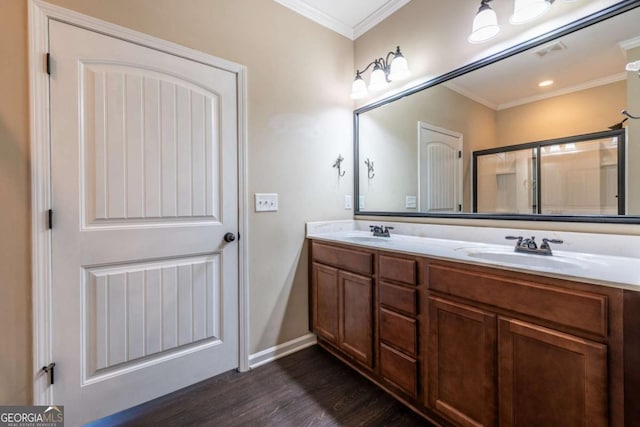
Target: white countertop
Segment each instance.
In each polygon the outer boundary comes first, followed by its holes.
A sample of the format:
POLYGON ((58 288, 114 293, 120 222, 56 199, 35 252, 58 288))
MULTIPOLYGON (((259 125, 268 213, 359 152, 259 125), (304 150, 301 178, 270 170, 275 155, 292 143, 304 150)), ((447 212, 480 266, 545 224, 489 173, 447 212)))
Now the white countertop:
MULTIPOLYGON (((346 244, 367 248, 422 256, 471 264, 498 267, 502 269, 577 281, 640 291, 640 258, 624 256, 561 250, 559 245, 551 245, 553 249, 553 256, 515 253, 513 242, 507 244, 483 243, 478 241, 428 237, 406 234, 392 234, 390 238, 380 237, 373 237, 371 232, 357 229, 368 225, 350 221, 338 221, 336 222, 314 223, 307 224, 307 237, 313 239, 346 244)), ((452 235, 460 236, 457 231, 452 229, 452 235)), ((507 234, 501 234, 501 239, 507 234)))

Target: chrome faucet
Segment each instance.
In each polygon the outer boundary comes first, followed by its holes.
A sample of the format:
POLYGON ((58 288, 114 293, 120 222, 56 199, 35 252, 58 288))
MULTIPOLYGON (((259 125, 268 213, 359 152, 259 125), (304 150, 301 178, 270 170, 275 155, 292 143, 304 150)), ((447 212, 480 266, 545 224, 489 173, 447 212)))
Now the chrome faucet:
POLYGON ((535 235, 530 238, 524 238, 521 236, 506 236, 505 239, 510 240, 517 240, 514 250, 516 252, 528 253, 532 254, 545 255, 552 255, 552 250, 549 244, 551 243, 558 244, 562 244, 564 240, 556 239, 551 239, 543 238, 542 243, 539 247, 535 241, 535 235))
POLYGON ((373 232, 373 236, 380 237, 390 237, 390 232, 388 231, 394 229, 394 227, 380 226, 376 226, 372 225, 370 226, 369 227, 372 232, 373 232))

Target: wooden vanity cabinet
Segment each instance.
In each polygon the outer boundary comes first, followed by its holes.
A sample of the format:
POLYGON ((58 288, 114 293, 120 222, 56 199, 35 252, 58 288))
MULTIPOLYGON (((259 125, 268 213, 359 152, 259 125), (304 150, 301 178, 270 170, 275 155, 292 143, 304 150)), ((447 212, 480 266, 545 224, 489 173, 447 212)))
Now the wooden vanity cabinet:
POLYGON ((640 391, 640 293, 633 291, 481 266, 327 243, 311 240, 311 320, 320 344, 413 409, 440 426, 640 426, 639 407, 634 400, 640 391))
POLYGON ((378 347, 380 363, 379 374, 383 383, 393 389, 397 390, 412 400, 417 399, 419 391, 419 356, 418 283, 418 262, 415 257, 406 256, 384 253, 379 253, 377 258, 378 264, 379 301, 378 308, 379 330, 379 340, 378 347))
POLYGON ((496 315, 492 313, 464 304, 457 303, 436 297, 428 297, 429 326, 429 345, 427 354, 428 366, 428 379, 425 406, 431 408, 461 426, 495 426, 496 417, 496 315))
POLYGON ((373 279, 373 253, 313 242, 312 247, 311 282, 312 302, 311 306, 313 331, 323 340, 331 344, 353 360, 368 368, 373 368, 373 330, 374 326, 373 309, 374 292, 373 279))
POLYGON ((621 291, 594 287, 556 280, 555 283, 568 286, 555 286, 552 279, 542 279, 485 268, 472 268, 449 263, 444 264, 433 262, 428 267, 429 309, 429 377, 426 406, 461 426, 535 426, 609 426, 609 386, 608 343, 617 339, 610 336, 610 306, 618 307, 621 291))

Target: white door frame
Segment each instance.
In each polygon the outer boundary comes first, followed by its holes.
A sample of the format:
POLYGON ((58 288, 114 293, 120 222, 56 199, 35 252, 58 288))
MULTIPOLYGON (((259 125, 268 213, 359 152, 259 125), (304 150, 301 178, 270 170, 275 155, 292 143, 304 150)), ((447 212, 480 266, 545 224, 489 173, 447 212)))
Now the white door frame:
POLYGON ((51 233, 48 228, 47 213, 51 205, 49 114, 49 80, 46 70, 45 56, 49 46, 48 33, 48 20, 53 19, 180 57, 215 67, 236 74, 238 91, 238 173, 239 233, 242 238, 238 240, 239 261, 239 371, 249 370, 248 252, 247 235, 248 227, 247 122, 247 87, 245 66, 228 61, 173 43, 37 0, 29 0, 29 55, 31 164, 32 266, 33 388, 33 404, 38 405, 52 404, 52 391, 41 368, 52 362, 51 305, 52 272, 51 267, 51 233))

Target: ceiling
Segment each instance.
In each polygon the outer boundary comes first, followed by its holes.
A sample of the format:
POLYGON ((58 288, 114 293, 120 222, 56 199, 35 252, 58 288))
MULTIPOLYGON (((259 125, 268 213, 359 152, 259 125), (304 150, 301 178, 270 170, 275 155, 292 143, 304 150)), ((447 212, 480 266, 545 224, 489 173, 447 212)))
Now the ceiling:
POLYGON ((350 39, 354 40, 395 12, 411 0, 273 0, 278 3, 338 33, 350 39))
POLYGON ((446 83, 449 87, 490 107, 499 110, 555 96, 626 79, 626 49, 640 46, 640 29, 637 24, 640 20, 640 7, 623 14, 565 36, 560 39, 467 74, 446 83), (542 88, 537 85, 544 80, 554 80, 553 85, 542 88), (558 40, 562 44, 561 49, 557 49, 558 40))

